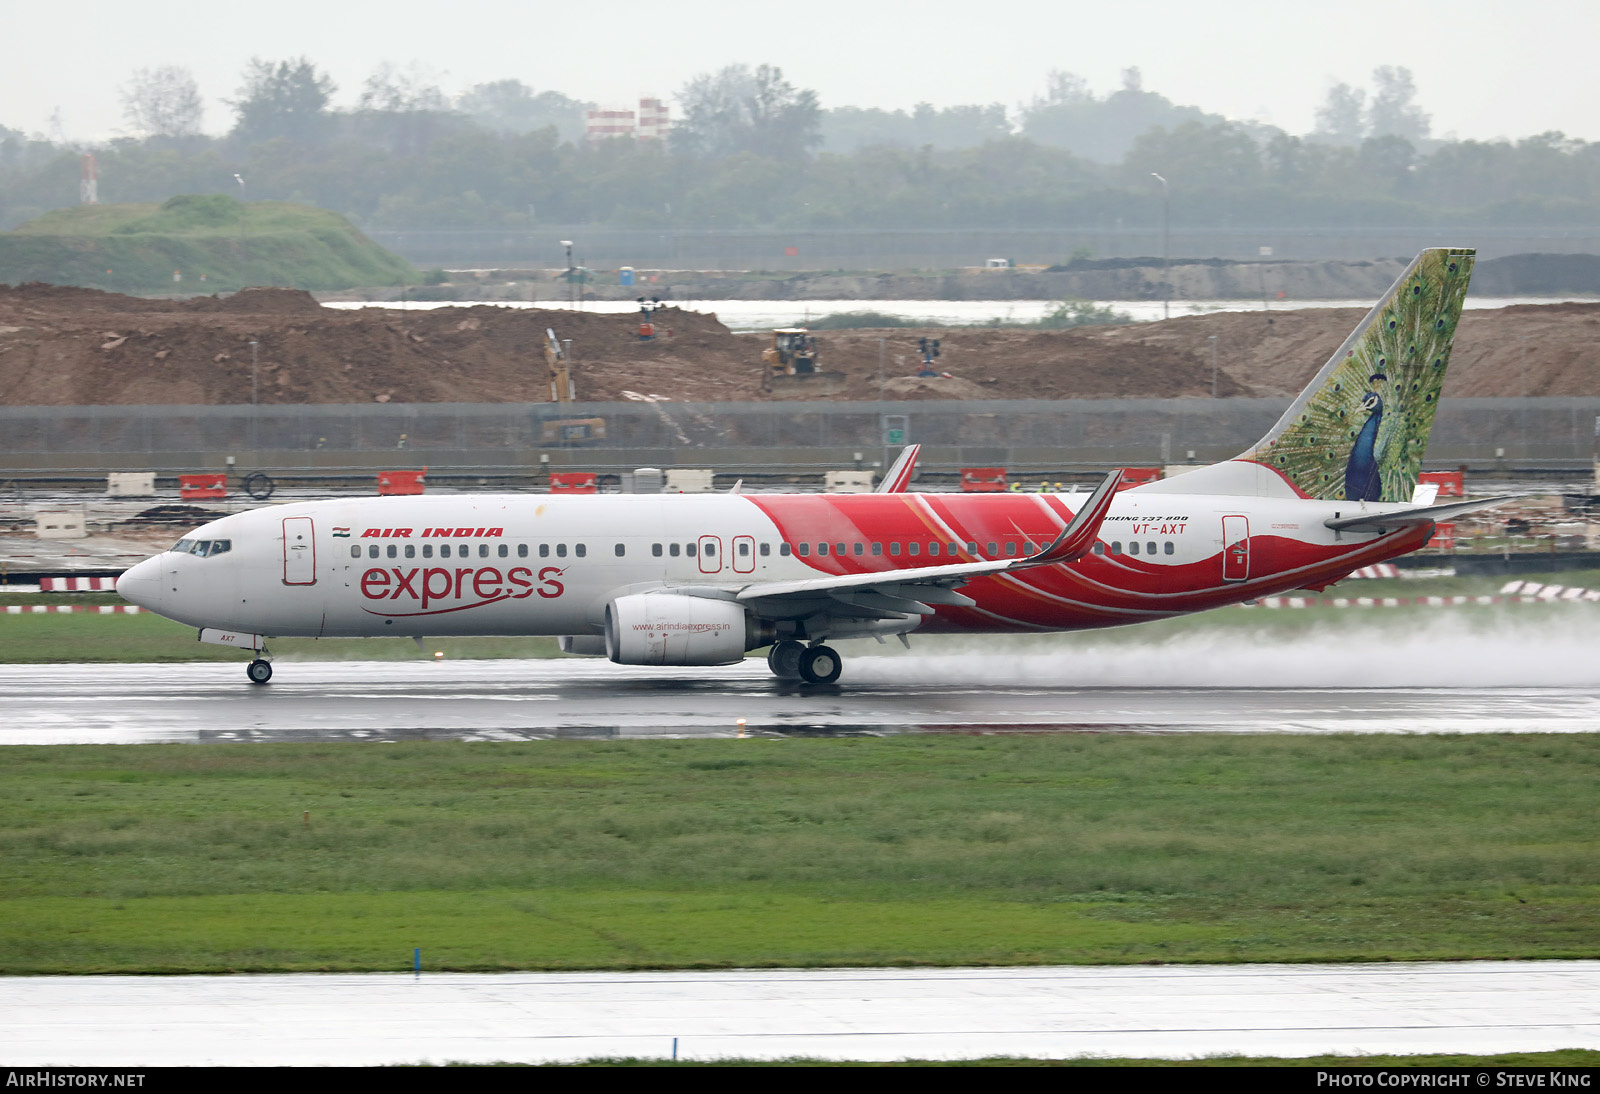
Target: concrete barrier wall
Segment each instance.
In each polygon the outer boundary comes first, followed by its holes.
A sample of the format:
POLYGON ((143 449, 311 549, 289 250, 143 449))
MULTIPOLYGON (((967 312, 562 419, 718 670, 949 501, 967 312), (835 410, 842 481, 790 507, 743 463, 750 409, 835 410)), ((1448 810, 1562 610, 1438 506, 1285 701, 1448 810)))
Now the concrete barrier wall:
MULTIPOLYGON (((613 472, 644 466, 763 470, 870 467, 884 460, 883 421, 888 414, 907 418, 908 441, 924 444, 924 466, 948 470, 965 466, 1161 465, 1228 458, 1261 436, 1288 406, 1288 399, 1112 399, 1055 401, 933 401, 877 403, 800 402, 772 404, 367 404, 311 406, 230 406, 0 407, 0 469, 74 468, 200 471, 235 468, 577 468, 613 472), (608 421, 603 444, 541 445, 545 422, 595 416, 608 421)), ((1554 466, 1587 466, 1593 455, 1600 398, 1444 399, 1427 453, 1430 465, 1508 461, 1554 466)))

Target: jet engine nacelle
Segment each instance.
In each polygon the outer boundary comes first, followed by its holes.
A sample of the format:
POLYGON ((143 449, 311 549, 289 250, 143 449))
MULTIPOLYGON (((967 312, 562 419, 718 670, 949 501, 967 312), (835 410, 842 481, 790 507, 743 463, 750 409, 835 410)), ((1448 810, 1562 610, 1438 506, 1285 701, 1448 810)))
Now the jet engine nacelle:
POLYGON ((737 602, 666 593, 629 595, 615 599, 607 606, 605 629, 606 654, 613 662, 631 665, 672 666, 710 666, 739 662, 759 637, 744 607, 737 602))

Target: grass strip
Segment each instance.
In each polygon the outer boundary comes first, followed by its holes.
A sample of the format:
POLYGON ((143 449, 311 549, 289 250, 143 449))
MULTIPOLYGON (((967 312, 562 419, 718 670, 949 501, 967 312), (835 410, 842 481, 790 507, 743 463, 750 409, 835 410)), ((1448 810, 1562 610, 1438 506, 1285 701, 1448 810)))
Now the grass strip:
POLYGON ((1600 744, 1588 735, 1255 737, 1078 735, 1053 737, 910 737, 871 739, 355 743, 10 747, 0 753, 0 973, 406 969, 415 946, 430 970, 1384 960, 1600 956, 1600 852, 1594 795, 1600 744))

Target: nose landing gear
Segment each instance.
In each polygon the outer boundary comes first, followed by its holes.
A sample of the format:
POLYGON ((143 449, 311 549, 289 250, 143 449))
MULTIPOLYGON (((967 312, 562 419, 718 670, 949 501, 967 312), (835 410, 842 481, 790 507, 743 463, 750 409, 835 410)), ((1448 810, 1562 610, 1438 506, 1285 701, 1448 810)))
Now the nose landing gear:
POLYGON ((248 679, 254 684, 261 685, 267 684, 272 676, 272 665, 266 660, 258 658, 249 663, 246 670, 248 679))

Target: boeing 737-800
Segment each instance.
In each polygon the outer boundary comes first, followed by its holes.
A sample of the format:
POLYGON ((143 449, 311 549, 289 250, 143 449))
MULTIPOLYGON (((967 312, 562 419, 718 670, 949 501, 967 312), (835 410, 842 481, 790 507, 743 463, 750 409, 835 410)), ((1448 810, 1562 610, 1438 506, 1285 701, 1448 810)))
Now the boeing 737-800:
POLYGON ((842 661, 828 641, 915 633, 1053 631, 1122 625, 1211 609, 1299 588, 1324 588, 1354 570, 1422 547, 1438 521, 1509 499, 1493 498, 1438 505, 1417 480, 1473 262, 1471 250, 1434 249, 1419 255, 1262 440, 1234 459, 1119 492, 1119 471, 1084 494, 937 494, 906 491, 915 449, 908 449, 874 494, 552 495, 509 494, 338 499, 267 507, 219 518, 123 574, 116 588, 135 604, 199 629, 199 639, 251 649, 250 681, 270 680, 269 637, 559 635, 562 650, 631 665, 710 666, 734 663, 763 646, 776 676, 821 685, 838 679, 842 661))

